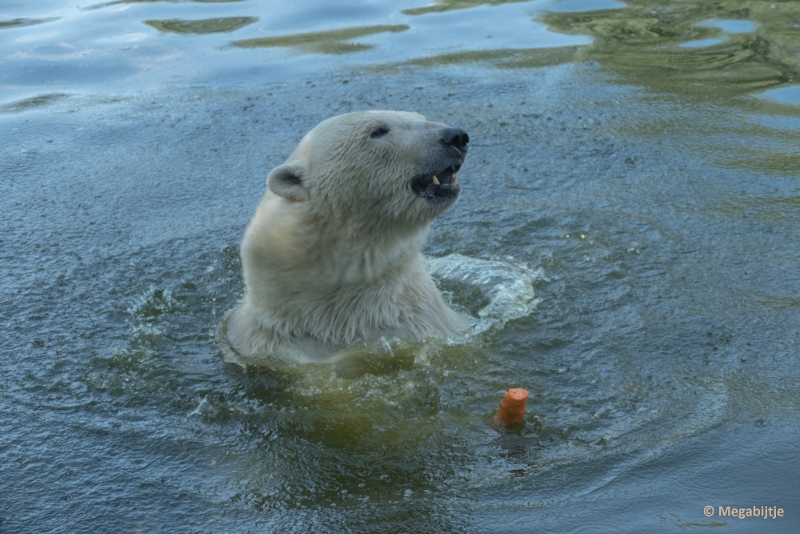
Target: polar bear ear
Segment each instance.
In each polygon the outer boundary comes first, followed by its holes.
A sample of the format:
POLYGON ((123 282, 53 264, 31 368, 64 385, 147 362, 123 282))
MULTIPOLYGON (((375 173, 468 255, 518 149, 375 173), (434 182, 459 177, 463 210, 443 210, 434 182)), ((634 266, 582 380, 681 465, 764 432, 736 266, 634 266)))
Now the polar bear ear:
POLYGON ((281 165, 272 170, 267 179, 267 185, 270 190, 277 195, 291 201, 305 201, 309 199, 309 193, 307 185, 304 181, 306 170, 305 166, 297 162, 289 162, 281 165))

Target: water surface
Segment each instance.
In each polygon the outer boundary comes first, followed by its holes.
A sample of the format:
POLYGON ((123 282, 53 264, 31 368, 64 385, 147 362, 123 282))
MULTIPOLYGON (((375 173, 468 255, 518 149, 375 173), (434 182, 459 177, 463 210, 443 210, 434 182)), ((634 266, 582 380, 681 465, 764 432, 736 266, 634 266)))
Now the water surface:
MULTIPOLYGON (((7 2, 0 9, 0 184, 4 231, 0 241, 0 313, 5 339, 0 375, 0 530, 11 532, 509 532, 682 532, 712 527, 729 532, 791 532, 800 527, 798 424, 800 315, 797 70, 800 53, 800 14, 793 2, 720 1, 408 2, 161 2, 7 2), (373 348, 351 364, 242 366, 226 363, 213 339, 218 323, 242 294, 238 245, 271 168, 285 160, 304 133, 328 115, 374 107, 411 110, 470 132, 470 155, 459 176, 464 192, 457 206, 435 224, 425 253, 435 259, 454 255, 512 265, 531 280, 536 304, 461 345, 403 343, 373 348), (499 434, 487 426, 504 389, 523 386, 532 393, 524 428, 499 434), (718 507, 782 506, 785 517, 773 520, 719 517, 718 507)), ((440 281, 456 305, 478 317, 492 299, 469 279, 440 281)))

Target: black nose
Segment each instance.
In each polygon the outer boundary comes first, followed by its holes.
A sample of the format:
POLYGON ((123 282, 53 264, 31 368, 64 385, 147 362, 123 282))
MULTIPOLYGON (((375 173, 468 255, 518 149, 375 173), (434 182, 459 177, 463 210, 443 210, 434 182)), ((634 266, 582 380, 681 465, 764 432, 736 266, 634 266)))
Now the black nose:
POLYGON ((442 140, 446 145, 451 146, 462 152, 466 150, 469 139, 468 133, 463 130, 455 128, 447 128, 442 131, 442 140))

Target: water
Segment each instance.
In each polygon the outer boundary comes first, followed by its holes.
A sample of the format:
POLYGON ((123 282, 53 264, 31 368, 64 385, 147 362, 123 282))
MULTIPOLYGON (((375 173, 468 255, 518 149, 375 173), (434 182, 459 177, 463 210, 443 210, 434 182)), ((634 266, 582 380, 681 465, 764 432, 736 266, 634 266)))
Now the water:
POLYGON ((4 335, 0 380, 0 532, 509 532, 675 532, 716 526, 731 532, 792 532, 800 528, 798 424, 800 319, 797 62, 800 51, 800 14, 795 3, 640 1, 370 3, 146 2, 54 1, 0 5, 0 181, 4 230, 0 240, 0 314, 4 335), (362 349, 357 358, 331 365, 241 365, 225 362, 214 340, 217 324, 242 294, 238 245, 272 167, 283 161, 306 130, 330 114, 369 108, 409 109, 470 132, 470 156, 459 175, 463 199, 435 225, 425 252, 454 304, 475 316, 476 332, 468 344, 393 342, 362 349), (531 392, 527 422, 519 432, 497 433, 487 426, 504 389, 523 386, 531 392), (774 520, 719 517, 719 507, 782 506, 785 516, 774 520))

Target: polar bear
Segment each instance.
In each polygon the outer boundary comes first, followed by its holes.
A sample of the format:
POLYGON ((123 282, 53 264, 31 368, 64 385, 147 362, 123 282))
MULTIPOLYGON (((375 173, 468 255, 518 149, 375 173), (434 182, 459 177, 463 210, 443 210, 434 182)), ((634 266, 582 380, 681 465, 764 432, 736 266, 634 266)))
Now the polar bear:
POLYGON ((391 111, 363 111, 332 117, 315 126, 302 140, 288 160, 271 171, 267 179, 267 189, 247 229, 241 247, 245 294, 238 308, 230 312, 222 328, 232 348, 244 356, 267 355, 294 362, 324 361, 348 345, 387 337, 418 341, 433 336, 449 338, 466 333, 467 318, 447 307, 427 270, 421 251, 433 220, 454 205, 461 193, 456 173, 465 160, 469 138, 465 131, 427 120, 418 113, 391 111))

